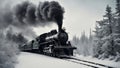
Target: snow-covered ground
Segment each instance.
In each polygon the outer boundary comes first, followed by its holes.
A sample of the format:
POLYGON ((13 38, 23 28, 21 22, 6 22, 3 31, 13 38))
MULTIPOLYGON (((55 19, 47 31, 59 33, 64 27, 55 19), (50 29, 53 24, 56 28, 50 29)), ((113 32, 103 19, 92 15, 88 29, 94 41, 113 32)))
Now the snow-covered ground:
MULTIPOLYGON (((22 53, 18 56, 18 63, 17 63, 15 68, 92 68, 87 66, 80 64, 75 63, 68 61, 64 60, 51 57, 43 55, 31 53, 24 52, 20 52, 22 53)), ((76 58, 82 59, 83 60, 90 61, 106 65, 117 68, 120 68, 120 62, 116 62, 107 60, 99 60, 95 58, 90 57, 86 57, 78 55, 76 55, 76 58)))
POLYGON ((20 52, 22 53, 18 56, 18 63, 17 63, 15 68, 92 68, 84 65, 83 65, 75 63, 60 59, 55 58, 42 55, 38 54, 28 53, 24 52, 20 52))
POLYGON ((120 62, 111 61, 107 59, 105 60, 101 60, 96 58, 90 57, 92 56, 87 57, 80 55, 76 55, 76 59, 77 58, 84 60, 93 62, 105 65, 117 68, 120 68, 120 62))

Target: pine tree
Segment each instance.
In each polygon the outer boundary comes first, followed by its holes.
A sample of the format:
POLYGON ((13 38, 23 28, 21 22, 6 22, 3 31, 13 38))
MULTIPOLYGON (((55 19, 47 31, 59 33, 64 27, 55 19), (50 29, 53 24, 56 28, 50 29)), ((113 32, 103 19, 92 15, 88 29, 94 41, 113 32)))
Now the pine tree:
POLYGON ((93 39, 92 32, 90 28, 90 32, 89 39, 91 42, 93 39))
POLYGON ((74 41, 71 41, 75 44, 73 45, 77 45, 79 42, 79 37, 78 39, 75 35, 72 40, 74 41))
POLYGON ((89 50, 89 46, 88 42, 89 44, 88 40, 89 41, 87 36, 85 35, 85 31, 84 31, 80 34, 82 34, 80 38, 81 46, 82 47, 81 50, 83 55, 86 56, 90 55, 89 52, 90 48, 89 50))
POLYGON ((107 29, 106 32, 107 30, 105 37, 104 35, 104 39, 105 43, 103 45, 104 53, 103 55, 105 55, 102 57, 107 58, 111 56, 115 56, 116 55, 114 49, 114 41, 113 36, 114 38, 113 34, 114 24, 115 24, 113 20, 114 19, 112 15, 111 7, 108 5, 107 4, 106 11, 106 15, 103 16, 106 18, 107 25, 107 29))
POLYGON ((90 35, 89 33, 88 43, 89 53, 92 57, 93 56, 93 52, 94 42, 93 40, 94 36, 92 34, 92 30, 90 28, 90 35))
POLYGON ((115 55, 114 46, 113 31, 114 23, 113 22, 113 18, 112 14, 111 7, 107 5, 106 10, 106 14, 104 15, 104 19, 100 21, 97 21, 98 25, 97 27, 96 25, 96 32, 95 30, 96 37, 96 41, 95 39, 96 42, 96 46, 97 44, 96 49, 96 55, 94 56, 101 58, 109 58, 107 57, 115 55))
POLYGON ((87 43, 88 41, 88 39, 85 34, 85 31, 84 31, 80 34, 82 34, 80 40, 82 43, 87 43))
POLYGON ((94 33, 95 33, 95 37, 94 42, 95 42, 94 51, 94 57, 99 57, 99 54, 100 56, 103 52, 101 48, 103 44, 103 42, 102 38, 103 38, 105 33, 103 32, 105 32, 104 29, 106 25, 105 23, 107 23, 102 20, 100 21, 95 22, 97 23, 96 26, 94 33))
MULTIPOLYGON (((115 39, 115 45, 114 49, 117 55, 120 55, 120 0, 116 0, 116 19, 115 17, 116 23, 115 32, 115 36, 114 41, 115 39)), ((120 58, 120 57, 119 56, 119 58, 120 58)))

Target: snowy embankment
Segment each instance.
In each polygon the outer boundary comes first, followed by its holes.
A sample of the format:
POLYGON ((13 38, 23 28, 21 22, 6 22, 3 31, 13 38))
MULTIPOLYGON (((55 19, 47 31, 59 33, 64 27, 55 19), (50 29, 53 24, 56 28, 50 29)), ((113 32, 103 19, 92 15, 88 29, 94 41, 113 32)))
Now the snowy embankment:
POLYGON ((111 61, 107 59, 105 60, 101 60, 96 58, 90 57, 92 56, 87 57, 80 55, 76 55, 76 59, 77 58, 84 60, 93 62, 105 65, 117 68, 120 68, 120 62, 111 61))
POLYGON ((20 52, 22 53, 18 56, 18 63, 17 63, 15 68, 92 68, 84 65, 82 65, 78 64, 64 60, 55 58, 42 55, 38 54, 28 53, 24 52, 20 52))

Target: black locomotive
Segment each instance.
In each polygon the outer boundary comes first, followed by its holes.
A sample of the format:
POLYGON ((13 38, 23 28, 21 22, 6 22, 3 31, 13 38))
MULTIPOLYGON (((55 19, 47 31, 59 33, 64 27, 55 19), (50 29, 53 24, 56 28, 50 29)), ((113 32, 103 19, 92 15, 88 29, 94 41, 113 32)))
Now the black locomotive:
POLYGON ((45 54, 57 57, 72 56, 73 54, 73 50, 77 48, 72 46, 71 45, 70 41, 68 41, 68 33, 66 33, 64 29, 62 29, 57 32, 57 30, 53 30, 47 33, 42 34, 39 36, 34 40, 33 40, 30 42, 22 46, 21 49, 22 51, 26 51, 37 52, 43 54, 45 54))

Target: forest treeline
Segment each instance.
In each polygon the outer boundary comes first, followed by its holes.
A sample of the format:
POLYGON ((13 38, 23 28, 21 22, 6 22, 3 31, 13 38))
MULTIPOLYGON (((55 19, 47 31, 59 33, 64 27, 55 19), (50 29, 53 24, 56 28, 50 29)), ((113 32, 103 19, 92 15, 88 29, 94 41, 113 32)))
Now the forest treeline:
POLYGON ((75 36, 73 37, 72 44, 76 46, 78 48, 77 51, 80 54, 87 56, 91 56, 96 57, 100 59, 108 59, 118 61, 120 61, 120 0, 116 0, 116 3, 115 12, 113 12, 111 7, 108 4, 106 7, 105 14, 103 15, 103 19, 99 21, 96 21, 96 26, 94 32, 93 30, 94 34, 94 35, 89 34, 91 35, 88 37, 86 36, 84 32, 82 34, 80 38, 78 38, 75 36))

